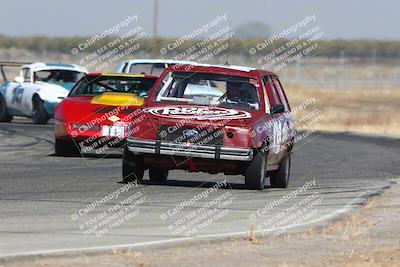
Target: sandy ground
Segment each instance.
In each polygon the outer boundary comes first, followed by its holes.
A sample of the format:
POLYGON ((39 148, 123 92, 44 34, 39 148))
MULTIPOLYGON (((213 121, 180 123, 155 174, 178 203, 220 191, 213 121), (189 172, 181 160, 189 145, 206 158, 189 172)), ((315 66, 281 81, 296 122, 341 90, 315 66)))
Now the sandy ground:
POLYGON ((305 121, 302 123, 298 123, 297 128, 307 129, 312 128, 323 131, 344 131, 359 132, 386 135, 400 136, 400 116, 398 115, 400 111, 400 91, 395 88, 391 90, 365 90, 362 88, 355 88, 352 90, 333 90, 317 88, 306 88, 293 84, 287 84, 285 88, 292 107, 292 108, 302 104, 307 99, 315 98, 316 103, 308 106, 305 110, 300 110, 295 116, 298 121, 305 121), (309 123, 313 119, 303 120, 302 119, 316 110, 320 111, 321 119, 314 123, 309 123))
POLYGON ((372 198, 367 204, 357 211, 337 220, 322 228, 317 229, 311 228, 300 234, 286 234, 276 237, 270 237, 262 238, 249 233, 248 237, 228 240, 194 242, 171 246, 151 247, 136 249, 117 250, 101 253, 62 255, 47 257, 33 257, 0 262, 0 266, 26 267, 31 266, 77 266, 81 267, 85 266, 245 266, 320 266, 324 265, 333 266, 400 266, 400 229, 398 225, 400 220, 400 185, 398 181, 381 195, 372 198))

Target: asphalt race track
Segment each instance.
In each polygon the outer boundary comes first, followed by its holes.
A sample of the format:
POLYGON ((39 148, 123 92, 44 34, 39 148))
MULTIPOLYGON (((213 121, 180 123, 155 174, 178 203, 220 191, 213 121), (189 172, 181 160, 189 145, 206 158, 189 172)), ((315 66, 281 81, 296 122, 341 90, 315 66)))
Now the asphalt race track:
MULTIPOLYGON (((214 199, 224 199, 222 208, 212 215, 213 221, 206 225, 192 224, 191 229, 199 229, 190 235, 194 238, 212 238, 246 233, 253 223, 255 231, 266 229, 258 226, 269 225, 267 219, 282 220, 279 214, 289 210, 289 215, 315 200, 308 210, 287 231, 296 231, 311 225, 321 225, 362 204, 370 196, 379 192, 390 185, 390 180, 400 176, 400 140, 386 137, 361 136, 345 133, 315 133, 298 143, 292 157, 291 183, 288 189, 270 189, 267 184, 263 192, 246 190, 243 185, 244 181, 241 176, 210 175, 201 173, 170 172, 168 185, 152 185, 149 181, 123 192, 117 191, 126 185, 121 183, 121 158, 117 155, 101 156, 87 155, 83 157, 57 157, 53 155, 53 125, 32 125, 30 120, 16 119, 11 123, 0 123, 0 256, 5 256, 62 251, 90 248, 105 248, 112 246, 156 244, 184 240, 187 229, 180 232, 174 231, 184 224, 178 220, 194 211, 207 214, 208 208, 202 209, 203 205, 214 199), (110 230, 100 235, 83 233, 100 222, 92 219, 102 214, 109 219, 101 228, 110 230), (208 196, 195 201, 188 207, 173 213, 175 206, 205 192, 210 192, 208 196), (100 204, 85 214, 84 209, 94 201, 102 199, 116 191, 120 192, 118 196, 100 204), (310 186, 295 196, 285 200, 275 207, 267 208, 269 203, 278 202, 301 186, 310 186), (216 183, 225 179, 229 182, 227 187, 211 192, 216 183), (134 195, 134 200, 118 208, 117 204, 134 195), (125 213, 120 217, 113 216, 124 209, 125 213), (122 217, 127 219, 118 222, 122 217)), ((268 233, 272 234, 279 228, 269 228, 268 233)))

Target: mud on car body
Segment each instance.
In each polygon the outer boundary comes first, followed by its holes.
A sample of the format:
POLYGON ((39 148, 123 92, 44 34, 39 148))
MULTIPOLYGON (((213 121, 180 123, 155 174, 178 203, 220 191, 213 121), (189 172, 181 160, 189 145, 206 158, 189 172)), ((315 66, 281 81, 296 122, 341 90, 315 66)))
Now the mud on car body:
POLYGON ((167 68, 158 79, 142 109, 141 116, 146 116, 139 125, 133 124, 128 131, 127 143, 123 156, 123 180, 127 182, 134 180, 142 181, 145 170, 149 170, 150 179, 157 182, 166 182, 169 169, 181 169, 191 172, 225 173, 235 175, 240 174, 244 175, 247 188, 262 190, 268 175, 272 187, 287 187, 290 173, 290 156, 293 126, 289 103, 277 75, 271 72, 238 66, 185 65, 177 68, 167 68))

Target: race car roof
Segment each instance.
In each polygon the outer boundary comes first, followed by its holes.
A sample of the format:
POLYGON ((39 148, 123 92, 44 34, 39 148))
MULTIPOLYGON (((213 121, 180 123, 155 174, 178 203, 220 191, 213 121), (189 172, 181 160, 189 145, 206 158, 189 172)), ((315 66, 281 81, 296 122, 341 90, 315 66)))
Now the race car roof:
POLYGON ((86 73, 88 73, 87 69, 83 67, 73 64, 53 63, 36 62, 31 64, 22 65, 22 68, 29 68, 36 72, 36 71, 49 70, 68 70, 81 72, 86 73))
POLYGON ((174 64, 197 64, 196 62, 192 61, 179 60, 163 59, 133 59, 129 60, 125 60, 124 63, 128 63, 128 62, 132 64, 133 63, 155 63, 174 64))
POLYGON ((167 69, 177 71, 187 71, 189 70, 195 72, 203 72, 205 71, 210 72, 208 71, 214 72, 212 71, 221 72, 231 72, 232 75, 234 71, 237 74, 244 73, 242 74, 248 73, 261 72, 262 75, 269 75, 278 76, 278 75, 272 72, 264 70, 260 70, 255 68, 243 66, 229 65, 221 65, 203 64, 198 63, 194 64, 190 64, 182 65, 177 67, 171 66, 167 69))
POLYGON ((149 78, 153 78, 157 79, 159 77, 157 76, 145 74, 135 74, 117 73, 88 73, 87 76, 96 76, 113 77, 136 77, 149 78))

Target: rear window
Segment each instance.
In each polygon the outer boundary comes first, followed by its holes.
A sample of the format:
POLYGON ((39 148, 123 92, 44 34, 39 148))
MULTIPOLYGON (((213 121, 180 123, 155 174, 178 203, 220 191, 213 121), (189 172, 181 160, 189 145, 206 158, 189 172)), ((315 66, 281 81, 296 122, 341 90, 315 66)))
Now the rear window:
POLYGON ((90 76, 86 76, 79 81, 70 94, 72 96, 93 95, 97 95, 101 94, 105 92, 112 92, 133 93, 141 97, 147 97, 157 78, 133 77, 108 77, 100 76, 94 77, 90 76))

